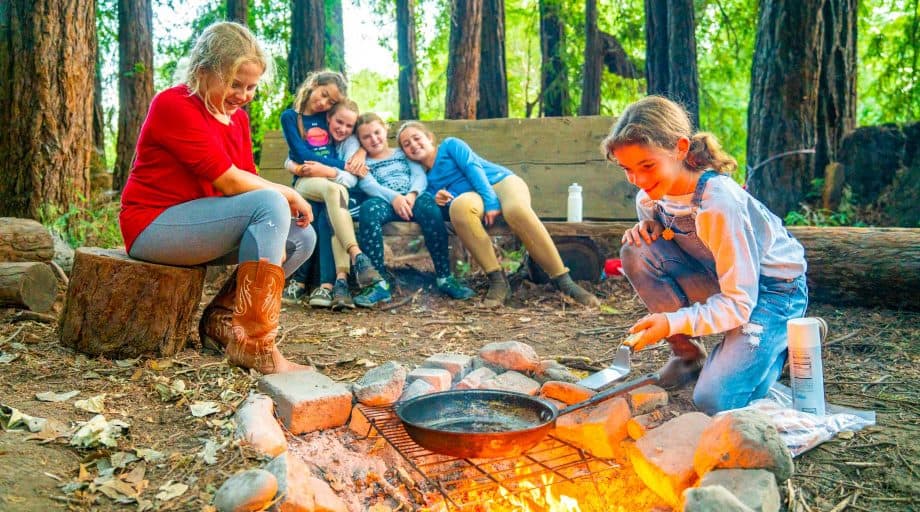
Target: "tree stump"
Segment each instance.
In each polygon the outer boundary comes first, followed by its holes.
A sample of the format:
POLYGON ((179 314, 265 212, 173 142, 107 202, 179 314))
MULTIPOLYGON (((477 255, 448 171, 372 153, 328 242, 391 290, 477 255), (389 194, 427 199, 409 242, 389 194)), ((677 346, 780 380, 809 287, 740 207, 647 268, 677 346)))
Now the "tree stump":
POLYGON ((80 248, 76 252, 74 265, 61 322, 61 342, 87 354, 123 358, 136 357, 142 354, 155 353, 163 357, 172 356, 183 349, 190 334, 202 291, 205 274, 205 266, 181 267, 161 265, 130 259, 123 250, 111 250, 96 248, 80 248))
POLYGON ((15 263, 0 263, 0 305, 7 306, 24 307, 33 311, 40 312, 48 311, 54 303, 58 290, 57 286, 58 282, 53 272, 46 263, 34 262, 17 262, 15 263))
POLYGON ((35 220, 22 218, 2 217, 0 221, 0 262, 44 262, 51 261, 54 256, 54 240, 48 229, 35 220))

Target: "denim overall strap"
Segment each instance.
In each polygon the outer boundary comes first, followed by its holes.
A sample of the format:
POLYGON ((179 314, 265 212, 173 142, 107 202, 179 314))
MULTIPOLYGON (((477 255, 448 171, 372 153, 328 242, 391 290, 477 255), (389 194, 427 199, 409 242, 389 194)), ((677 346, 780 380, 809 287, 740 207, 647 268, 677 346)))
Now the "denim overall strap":
POLYGON ((712 169, 708 169, 699 177, 691 202, 692 206, 696 209, 700 207, 703 194, 708 180, 720 175, 720 173, 712 169))

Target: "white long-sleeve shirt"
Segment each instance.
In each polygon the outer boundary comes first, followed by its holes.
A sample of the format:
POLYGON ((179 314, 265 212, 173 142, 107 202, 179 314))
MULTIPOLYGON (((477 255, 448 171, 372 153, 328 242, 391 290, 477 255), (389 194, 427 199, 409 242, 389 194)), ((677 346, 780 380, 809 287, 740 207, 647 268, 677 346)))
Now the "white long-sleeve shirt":
MULTIPOLYGON (((697 336, 725 332, 748 322, 758 299, 760 275, 783 279, 793 279, 803 274, 807 268, 803 248, 799 242, 789 235, 779 218, 727 176, 717 176, 708 181, 696 213, 695 224, 698 238, 712 253, 721 292, 707 298, 706 303, 696 303, 666 314, 670 328, 669 335, 680 333, 697 336)), ((678 196, 666 196, 657 203, 669 214, 679 216, 689 215, 693 212, 692 193, 678 196)), ((638 219, 656 219, 653 201, 641 189, 637 196, 638 219)))

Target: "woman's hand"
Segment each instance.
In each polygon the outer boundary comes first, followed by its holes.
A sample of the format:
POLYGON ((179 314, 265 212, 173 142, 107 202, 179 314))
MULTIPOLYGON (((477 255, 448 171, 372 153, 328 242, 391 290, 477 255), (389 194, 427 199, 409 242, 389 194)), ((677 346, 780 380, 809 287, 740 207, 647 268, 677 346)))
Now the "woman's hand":
POLYGON ((670 327, 666 316, 662 313, 656 313, 647 315, 634 324, 628 331, 634 334, 641 333, 633 339, 623 342, 635 352, 641 350, 645 347, 667 337, 670 331, 670 327))
POLYGON ((391 205, 398 216, 407 222, 411 220, 412 216, 412 209, 405 195, 397 195, 391 203, 391 205))
POLYGON ((438 206, 444 206, 452 200, 455 199, 453 195, 445 189, 442 189, 437 191, 434 198, 435 202, 438 206))
POLYGON ((640 246, 643 239, 646 244, 650 244, 659 237, 663 230, 663 226, 657 220, 642 220, 633 227, 625 232, 621 241, 624 244, 630 244, 640 246))
POLYGON ((312 208, 308 202, 298 193, 294 190, 286 187, 289 192, 285 191, 285 196, 288 201, 291 210, 292 216, 298 226, 303 227, 309 226, 313 219, 313 215, 312 208))
POLYGON ((483 217, 483 221, 486 226, 492 226, 497 218, 501 215, 501 209, 495 210, 486 211, 483 217))

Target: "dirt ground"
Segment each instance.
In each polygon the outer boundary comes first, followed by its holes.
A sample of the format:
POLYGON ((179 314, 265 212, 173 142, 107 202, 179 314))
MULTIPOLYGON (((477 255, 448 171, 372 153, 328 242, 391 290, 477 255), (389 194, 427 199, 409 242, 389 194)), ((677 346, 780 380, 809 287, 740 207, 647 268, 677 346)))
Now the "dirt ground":
MULTIPOLYGON (((49 427, 37 434, 10 431, 0 434, 0 511, 91 510, 206 510, 217 487, 239 469, 259 466, 256 456, 232 444, 230 415, 255 382, 255 376, 229 366, 218 356, 190 348, 171 358, 118 361, 86 357, 58 344, 54 325, 20 318, 15 310, 0 310, 0 403, 27 414, 52 420, 60 431, 95 415, 74 407, 74 401, 104 394, 104 415, 109 420, 119 419, 131 426, 112 448, 74 448, 49 427), (80 395, 61 402, 38 401, 36 393, 78 390, 80 395), (202 417, 192 416, 190 406, 202 401, 215 403, 220 412, 202 417), (140 503, 131 503, 130 494, 140 497, 140 503), (104 475, 115 473, 117 485, 104 475)), ((490 341, 517 340, 531 344, 543 358, 555 358, 579 371, 600 367, 611 360, 614 347, 643 309, 625 281, 612 278, 593 287, 605 303, 600 312, 569 305, 548 287, 517 280, 512 305, 496 311, 478 309, 475 304, 450 301, 433 291, 431 275, 402 267, 395 299, 386 310, 360 310, 342 314, 287 306, 282 316, 281 350, 295 361, 309 361, 335 380, 354 381, 371 366, 392 359, 412 365, 437 352, 472 353, 490 341)), ((831 326, 824 357, 828 402, 878 412, 878 425, 840 436, 797 458, 795 475, 782 490, 785 508, 798 511, 899 511, 920 509, 920 442, 920 393, 917 386, 920 313, 813 305, 809 314, 824 317, 831 326)), ((634 373, 652 371, 666 359, 664 347, 655 347, 634 356, 634 373)), ((685 411, 693 410, 686 390, 672 396, 672 403, 685 411)), ((474 277, 473 282, 482 294, 485 280, 474 277)))

